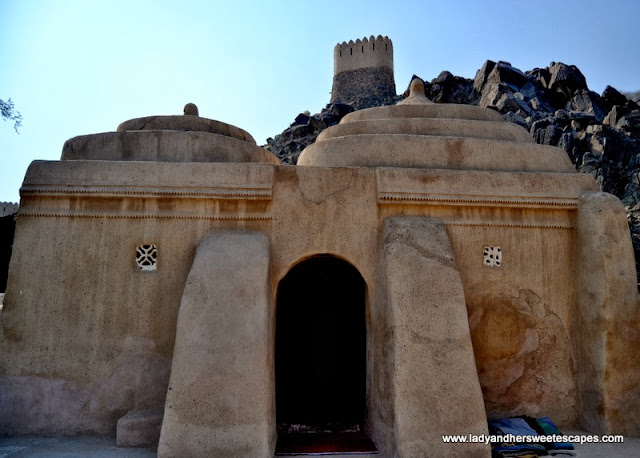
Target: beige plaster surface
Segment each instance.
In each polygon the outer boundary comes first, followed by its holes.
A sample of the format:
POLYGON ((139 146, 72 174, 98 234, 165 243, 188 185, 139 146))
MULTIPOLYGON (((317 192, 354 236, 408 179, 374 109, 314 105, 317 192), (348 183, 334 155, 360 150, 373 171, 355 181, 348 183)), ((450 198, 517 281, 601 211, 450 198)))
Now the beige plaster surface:
POLYGON ((146 130, 127 130, 124 131, 78 136, 66 141, 63 147, 61 160, 143 161, 176 162, 252 162, 277 164, 281 162, 268 151, 250 142, 227 136, 214 133, 190 131, 146 130))
POLYGON ((135 410, 130 411, 122 417, 118 419, 116 430, 116 443, 118 447, 153 447, 157 449, 163 417, 164 408, 156 408, 155 409, 135 410))
POLYGON ((527 131, 518 125, 492 121, 464 120, 440 118, 404 118, 402 119, 392 119, 384 120, 380 119, 356 121, 336 125, 321 132, 316 141, 320 141, 341 136, 369 134, 395 134, 428 135, 483 138, 501 140, 517 141, 533 143, 533 139, 527 131))
POLYGON ((427 100, 417 104, 400 104, 371 108, 355 111, 346 115, 341 121, 341 123, 346 123, 367 120, 382 119, 405 118, 438 118, 504 122, 500 114, 493 110, 476 106, 456 104, 436 104, 427 99, 427 100))
POLYGON ((179 312, 173 361, 158 452, 158 457, 190 457, 205 456, 246 458, 271 456, 275 448, 275 426, 272 322, 269 304, 269 239, 264 233, 253 231, 214 231, 203 238, 199 244, 183 293, 179 312))
POLYGON ((273 218, 270 235, 274 249, 272 250, 273 264, 272 291, 275 298, 277 284, 296 263, 316 254, 332 254, 347 261, 357 268, 370 289, 375 281, 377 234, 374 229, 378 224, 376 182, 372 170, 349 168, 339 169, 319 168, 315 169, 296 167, 281 166, 275 168, 273 202, 284 203, 273 207, 273 218), (354 221, 358 222, 359 230, 354 230, 354 221))
POLYGON ((181 116, 149 116, 140 118, 136 118, 123 122, 115 129, 119 132, 128 131, 153 130, 165 130, 194 131, 212 133, 234 138, 254 144, 256 143, 253 137, 246 131, 235 126, 218 121, 193 115, 185 115, 181 116))
POLYGON ((436 168, 469 170, 473 169, 503 171, 541 171, 575 173, 575 169, 565 152, 557 148, 538 144, 479 138, 465 138, 403 134, 363 134, 343 137, 331 138, 312 144, 301 153, 298 160, 298 166, 344 167, 348 166, 369 167, 436 168))
POLYGON ((575 280, 576 297, 574 320, 575 338, 574 342, 578 365, 577 380, 580 423, 583 428, 603 434, 618 433, 629 435, 640 435, 640 398, 638 394, 638 382, 640 378, 640 306, 635 281, 634 256, 629 236, 625 208, 615 196, 600 192, 591 192, 580 195, 576 252, 576 262, 577 268, 575 280))
POLYGON ((360 69, 361 68, 382 67, 386 67, 393 70, 393 47, 392 42, 389 38, 378 35, 377 37, 373 37, 361 39, 355 41, 344 42, 335 46, 334 51, 334 76, 342 72, 360 69))
POLYGON ((374 439, 384 443, 390 437, 393 443, 383 446, 388 456, 417 457, 432 456, 490 456, 490 448, 483 444, 460 444, 453 446, 442 442, 442 434, 488 434, 486 416, 479 382, 476 373, 463 288, 445 226, 442 221, 417 217, 394 217, 384 221, 380 237, 379 291, 373 305, 374 339, 378 339, 376 363, 382 367, 374 372, 374 387, 388 385, 384 392, 374 392, 373 397, 380 400, 373 415, 388 418, 384 426, 392 430, 382 434, 373 434, 374 439))
MULTIPOLYGON (((6 400, 13 399, 3 428, 12 432, 69 434, 114 431, 116 420, 130 409, 162 406, 166 392, 180 298, 198 242, 212 230, 260 230, 269 236, 271 246, 270 307, 274 314, 277 282, 299 261, 315 254, 330 253, 352 263, 366 280, 369 304, 376 300, 380 226, 387 217, 411 215, 439 218, 445 222, 462 280, 480 376, 490 417, 508 413, 551 413, 563 427, 575 422, 574 356, 567 357, 564 344, 551 347, 544 343, 554 333, 559 343, 571 338, 572 281, 574 233, 579 194, 598 188, 590 176, 576 174, 370 168, 321 168, 244 164, 67 161, 33 163, 23 184, 21 213, 2 321, 0 373, 6 400), (491 332, 503 310, 492 311, 492 297, 504 298, 529 320, 517 338, 491 332), (155 242, 159 249, 158 268, 154 273, 140 272, 133 259, 136 245, 155 242), (488 268, 481 263, 484 245, 501 245, 505 256, 502 268, 488 268), (511 379, 498 369, 485 371, 506 358, 511 379), (139 364, 155 368, 139 379, 139 364), (505 357, 493 350, 496 345, 509 349, 505 357), (538 347, 532 348, 532 331, 538 334, 538 347), (23 411, 34 411, 34 419, 22 415, 23 411)), ((368 384, 372 391, 377 351, 388 347, 372 337, 375 324, 368 320, 368 384)), ((369 395, 368 406, 372 410, 384 397, 369 395)))
POLYGON ((129 410, 163 406, 168 382, 180 299, 198 241, 213 228, 240 228, 249 223, 258 228, 265 224, 273 172, 272 168, 206 164, 130 163, 69 161, 32 164, 23 190, 24 214, 19 218, 8 290, 2 315, 0 408, 4 413, 0 427, 9 434, 76 434, 82 431, 94 434, 115 434, 115 421, 129 410), (135 263, 135 248, 146 243, 155 243, 159 248, 158 269, 154 272, 142 272, 135 263), (23 414, 32 411, 33 418, 23 414))
POLYGON ((296 163, 300 166, 342 167, 352 166, 363 167, 391 167, 536 172, 534 171, 576 173, 573 165, 567 155, 558 148, 535 144, 526 130, 519 126, 504 122, 498 113, 488 109, 474 106, 451 104, 435 104, 424 95, 424 83, 417 78, 411 82, 409 98, 395 105, 356 111, 345 116, 337 126, 332 126, 321 133, 315 142, 303 150, 296 163))
POLYGON ((429 99, 426 95, 426 91, 424 82, 421 78, 414 77, 410 83, 409 89, 409 93, 407 97, 396 104, 397 105, 416 105, 433 104, 434 102, 429 99))
MULTIPOLYGON (((160 456, 271 456, 275 442, 273 350, 277 284, 297 262, 318 254, 330 254, 350 262, 366 281, 367 379, 365 431, 375 439, 383 456, 424 456, 435 448, 446 456, 487 455, 487 449, 444 450, 438 435, 486 431, 480 418, 523 414, 552 417, 562 429, 579 424, 595 432, 638 434, 638 316, 634 265, 622 204, 598 193, 592 176, 576 174, 563 151, 527 142, 495 112, 477 107, 431 103, 416 93, 413 103, 353 112, 300 156, 300 167, 285 166, 251 142, 209 132, 138 130, 73 138, 65 145, 62 162, 33 162, 25 178, 7 290, 0 320, 0 434, 114 434, 116 421, 128 411, 166 406, 160 456), (155 244, 158 251, 156 270, 143 272, 134 261, 137 246, 155 244), (489 247, 501 247, 501 266, 486 266, 483 252, 489 247), (503 140, 480 138, 481 124, 489 135, 503 140)), ((185 118, 176 122, 186 129, 200 122, 185 118)))

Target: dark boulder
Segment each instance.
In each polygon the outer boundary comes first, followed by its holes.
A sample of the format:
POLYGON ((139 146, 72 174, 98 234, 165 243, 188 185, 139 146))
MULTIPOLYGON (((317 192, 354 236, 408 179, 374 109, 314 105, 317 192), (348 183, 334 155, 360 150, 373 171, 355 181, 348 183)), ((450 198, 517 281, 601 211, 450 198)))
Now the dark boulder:
POLYGON ((483 65, 477 72, 475 76, 473 84, 474 90, 478 93, 480 93, 485 85, 486 85, 487 79, 489 75, 495 66, 497 64, 491 60, 487 60, 483 65))
POLYGON ((548 88, 554 91, 563 93, 567 97, 573 96, 577 91, 586 90, 588 89, 585 77, 575 65, 569 65, 559 62, 552 62, 549 67, 550 79, 548 84, 548 88))
POLYGON ((347 114, 354 111, 354 107, 346 104, 339 103, 330 104, 329 106, 322 111, 327 112, 335 119, 339 120, 347 114))
POLYGON ((428 91, 425 87, 426 96, 436 103, 461 103, 465 104, 472 103, 474 97, 473 84, 472 80, 455 76, 447 71, 442 71, 438 77, 431 81, 428 91))
POLYGON ((307 112, 299 114, 289 128, 285 129, 281 134, 268 138, 267 143, 264 147, 279 158, 285 164, 295 165, 300 154, 305 147, 315 142, 319 133, 328 127, 337 124, 347 114, 354 111, 354 107, 341 103, 330 103, 320 113, 311 115, 307 112))
POLYGON ((630 110, 623 106, 618 105, 614 105, 604 119, 602 124, 614 126, 626 115, 629 114, 630 110))
POLYGON ((540 114, 544 116, 543 117, 549 114, 552 114, 555 110, 544 98, 540 97, 535 97, 530 99, 527 103, 531 108, 534 114, 540 114))
POLYGON ((532 79, 536 81, 544 88, 549 88, 549 83, 551 79, 551 74, 548 68, 533 68, 535 69, 525 72, 525 73, 529 79, 532 79))
POLYGON ((520 70, 511 66, 510 62, 499 61, 493 68, 487 77, 485 85, 489 85, 499 83, 503 83, 511 87, 515 91, 519 91, 522 86, 524 85, 527 80, 527 76, 520 70))
POLYGON ((634 135, 640 136, 640 110, 637 110, 625 115, 617 121, 616 126, 617 128, 634 135))
POLYGON ((601 97, 596 93, 587 89, 578 91, 567 103, 566 108, 568 110, 594 114, 593 115, 597 118, 599 122, 602 122, 606 116, 605 105, 601 97))
POLYGON ((540 82, 533 78, 529 77, 519 90, 519 91, 523 96, 525 100, 530 100, 535 98, 542 99, 546 98, 545 91, 540 82))
POLYGON ((307 125, 309 122, 311 118, 310 116, 304 113, 300 113, 295 119, 293 124, 291 125, 307 125))
POLYGON ((624 95, 611 86, 607 85, 602 94, 602 99, 604 106, 603 108, 608 112, 615 106, 617 105, 622 107, 626 106, 629 101, 624 95))

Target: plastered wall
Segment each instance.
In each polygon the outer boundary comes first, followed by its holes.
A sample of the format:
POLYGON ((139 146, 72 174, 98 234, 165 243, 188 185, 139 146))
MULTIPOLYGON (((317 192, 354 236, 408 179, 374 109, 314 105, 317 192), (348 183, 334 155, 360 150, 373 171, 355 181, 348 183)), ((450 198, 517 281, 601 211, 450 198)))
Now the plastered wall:
POLYGON ((342 72, 355 70, 363 68, 380 67, 386 67, 393 71, 393 48, 392 41, 387 37, 380 36, 354 40, 336 45, 334 49, 334 77, 342 72))

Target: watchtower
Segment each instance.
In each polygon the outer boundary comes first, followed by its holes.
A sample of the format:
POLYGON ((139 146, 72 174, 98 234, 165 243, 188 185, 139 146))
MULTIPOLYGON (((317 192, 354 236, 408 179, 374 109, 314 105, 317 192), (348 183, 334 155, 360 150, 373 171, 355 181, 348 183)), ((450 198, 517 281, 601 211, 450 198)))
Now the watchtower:
POLYGON ((396 93, 393 71, 393 45, 390 38, 379 36, 337 44, 334 49, 334 75, 331 102, 340 102, 352 104, 357 108, 362 108, 392 103, 396 93))

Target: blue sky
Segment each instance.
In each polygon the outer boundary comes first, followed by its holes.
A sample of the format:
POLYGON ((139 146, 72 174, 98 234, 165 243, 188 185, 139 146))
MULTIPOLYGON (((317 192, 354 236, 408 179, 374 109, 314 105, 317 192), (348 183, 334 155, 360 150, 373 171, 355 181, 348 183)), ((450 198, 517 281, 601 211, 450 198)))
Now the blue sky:
POLYGON ((121 121, 141 116, 179 114, 187 101, 198 104, 200 115, 233 124, 250 132, 260 144, 285 129, 301 111, 319 112, 330 99, 333 65, 333 47, 339 42, 379 34, 389 36, 394 42, 395 76, 398 93, 404 91, 413 73, 430 80, 443 70, 471 78, 487 59, 508 61, 522 70, 547 66, 553 60, 579 66, 592 90, 599 92, 608 84, 625 91, 640 90, 640 50, 637 37, 640 0, 576 1, 567 0, 402 1, 214 1, 111 0, 107 2, 71 0, 0 0, 0 100, 11 98, 25 120, 18 136, 9 122, 0 123, 0 201, 18 201, 18 191, 28 164, 35 159, 58 160, 64 141, 74 136, 114 130, 121 121))

